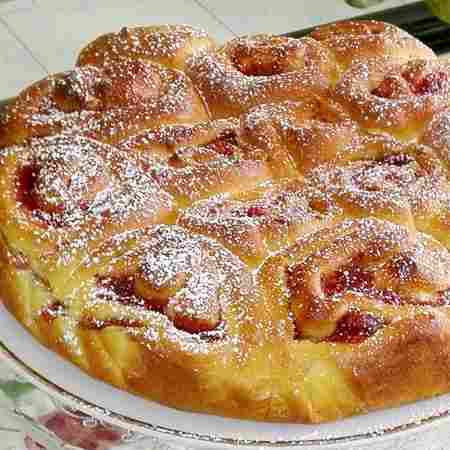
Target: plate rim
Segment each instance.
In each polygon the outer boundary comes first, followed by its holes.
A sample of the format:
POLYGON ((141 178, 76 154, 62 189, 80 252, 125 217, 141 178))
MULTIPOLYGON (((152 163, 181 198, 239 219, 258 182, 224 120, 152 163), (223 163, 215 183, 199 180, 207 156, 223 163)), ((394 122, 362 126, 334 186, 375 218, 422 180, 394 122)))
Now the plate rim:
POLYGON ((299 448, 311 446, 320 446, 324 447, 349 443, 368 443, 393 438, 400 434, 408 434, 440 422, 450 421, 450 406, 444 410, 419 419, 417 421, 399 425, 374 432, 365 432, 351 435, 326 438, 274 441, 230 438, 222 436, 210 435, 184 431, 153 424, 118 413, 84 399, 60 386, 35 370, 19 358, 4 342, 0 340, 0 359, 6 363, 10 368, 50 396, 89 415, 98 420, 104 421, 124 429, 137 432, 145 436, 169 440, 184 441, 188 443, 206 444, 221 448, 225 445, 228 448, 239 446, 243 447, 286 448, 299 448))

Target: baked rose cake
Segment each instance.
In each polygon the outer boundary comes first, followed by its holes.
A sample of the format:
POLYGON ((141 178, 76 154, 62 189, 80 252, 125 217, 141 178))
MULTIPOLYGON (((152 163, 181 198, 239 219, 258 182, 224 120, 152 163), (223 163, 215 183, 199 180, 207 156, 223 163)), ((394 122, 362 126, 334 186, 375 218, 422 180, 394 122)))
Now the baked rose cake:
POLYGON ((3 303, 36 339, 89 374, 119 388, 175 408, 225 416, 268 421, 323 422, 450 392, 450 65, 436 58, 432 50, 393 25, 371 21, 348 21, 320 27, 303 39, 263 35, 239 37, 219 47, 205 32, 186 26, 131 27, 99 37, 81 51, 74 69, 51 76, 28 87, 9 103, 0 120, 0 273, 3 303))

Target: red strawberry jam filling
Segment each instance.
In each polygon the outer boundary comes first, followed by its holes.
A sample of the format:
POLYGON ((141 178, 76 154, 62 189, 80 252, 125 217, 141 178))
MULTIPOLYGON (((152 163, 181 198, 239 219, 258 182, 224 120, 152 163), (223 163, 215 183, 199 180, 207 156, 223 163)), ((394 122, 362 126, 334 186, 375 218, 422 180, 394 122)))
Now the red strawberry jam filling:
POLYGON ((374 334, 385 325, 381 319, 367 312, 359 312, 355 311, 346 313, 337 323, 336 328, 333 334, 326 339, 331 342, 342 343, 357 344, 361 343, 374 334))

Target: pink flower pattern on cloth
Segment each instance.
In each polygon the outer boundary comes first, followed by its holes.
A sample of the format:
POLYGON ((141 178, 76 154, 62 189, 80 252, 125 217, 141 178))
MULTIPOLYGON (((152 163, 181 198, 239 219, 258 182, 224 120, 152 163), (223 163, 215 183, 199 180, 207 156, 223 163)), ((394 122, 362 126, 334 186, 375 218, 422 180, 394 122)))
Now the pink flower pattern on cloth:
POLYGON ((88 450, 113 450, 125 448, 129 450, 187 450, 185 446, 170 443, 162 438, 149 437, 108 423, 98 418, 87 415, 48 394, 23 378, 2 361, 4 349, 0 341, 0 449, 17 450, 61 450, 65 449, 88 450))
MULTIPOLYGON (((63 411, 58 411, 39 418, 38 421, 47 429, 52 432, 63 442, 80 448, 84 450, 108 450, 115 444, 119 443, 125 433, 106 425, 96 423, 91 427, 85 425, 82 418, 71 415, 63 411)), ((33 441, 31 438, 27 437, 25 443, 27 450, 41 450, 45 448, 33 441)))
POLYGON ((29 450, 45 450, 45 447, 42 446, 34 441, 28 436, 26 436, 24 441, 26 449, 29 450))

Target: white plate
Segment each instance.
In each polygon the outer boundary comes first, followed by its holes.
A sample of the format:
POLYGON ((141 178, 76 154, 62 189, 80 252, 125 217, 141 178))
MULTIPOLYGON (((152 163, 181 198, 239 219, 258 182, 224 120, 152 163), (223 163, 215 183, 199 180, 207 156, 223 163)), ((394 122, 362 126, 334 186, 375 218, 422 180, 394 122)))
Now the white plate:
POLYGON ((0 340, 9 350, 2 355, 17 370, 39 387, 68 404, 98 418, 104 419, 121 427, 148 435, 186 440, 211 447, 238 444, 244 446, 271 446, 316 448, 330 445, 340 449, 342 444, 351 442, 359 449, 376 439, 377 444, 382 440, 423 430, 437 421, 441 423, 450 416, 450 394, 398 408, 376 412, 327 424, 315 425, 259 423, 250 421, 236 420, 175 410, 131 395, 92 378, 41 345, 29 335, 0 303, 0 340))

